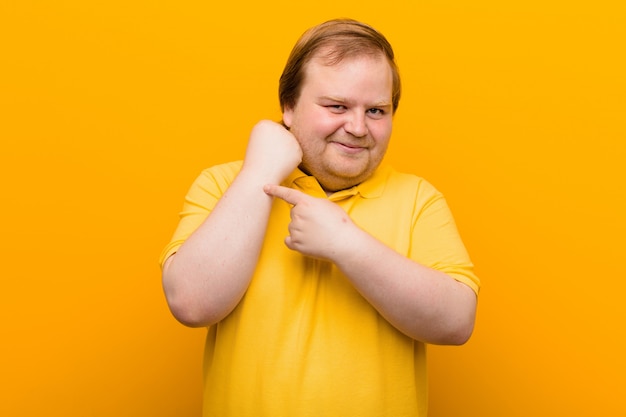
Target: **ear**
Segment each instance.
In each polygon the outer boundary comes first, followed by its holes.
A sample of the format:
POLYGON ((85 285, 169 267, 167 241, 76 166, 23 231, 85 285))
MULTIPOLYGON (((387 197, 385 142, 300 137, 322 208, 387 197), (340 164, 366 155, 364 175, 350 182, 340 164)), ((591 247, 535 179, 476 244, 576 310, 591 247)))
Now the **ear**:
POLYGON ((289 107, 285 107, 283 113, 283 122, 286 127, 289 128, 291 127, 293 120, 293 108, 289 107))

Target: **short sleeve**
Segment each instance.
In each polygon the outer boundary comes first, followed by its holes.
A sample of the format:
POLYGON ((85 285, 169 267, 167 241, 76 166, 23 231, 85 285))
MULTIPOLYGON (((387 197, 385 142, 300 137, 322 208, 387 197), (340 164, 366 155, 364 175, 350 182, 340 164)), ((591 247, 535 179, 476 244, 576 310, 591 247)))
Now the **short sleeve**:
POLYGON ((427 182, 423 181, 420 185, 420 189, 417 196, 413 222, 410 254, 411 258, 425 265, 448 274, 452 278, 469 286, 478 294, 480 287, 480 281, 474 272, 474 266, 458 232, 457 227, 451 212, 443 195, 427 182))
POLYGON ((159 259, 159 263, 161 267, 170 256, 175 253, 188 237, 202 224, 241 169, 242 161, 239 161, 215 166, 203 171, 196 179, 191 186, 185 198, 182 211, 180 213, 180 220, 171 240, 162 251, 159 259))

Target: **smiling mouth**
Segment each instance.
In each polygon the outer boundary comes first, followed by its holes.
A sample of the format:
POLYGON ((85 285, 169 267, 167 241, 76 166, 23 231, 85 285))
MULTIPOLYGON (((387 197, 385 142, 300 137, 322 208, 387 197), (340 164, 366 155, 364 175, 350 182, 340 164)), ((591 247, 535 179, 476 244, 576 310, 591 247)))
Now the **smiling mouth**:
POLYGON ((345 152, 350 153, 356 153, 366 149, 366 147, 364 146, 347 144, 339 142, 332 142, 333 144, 345 152))

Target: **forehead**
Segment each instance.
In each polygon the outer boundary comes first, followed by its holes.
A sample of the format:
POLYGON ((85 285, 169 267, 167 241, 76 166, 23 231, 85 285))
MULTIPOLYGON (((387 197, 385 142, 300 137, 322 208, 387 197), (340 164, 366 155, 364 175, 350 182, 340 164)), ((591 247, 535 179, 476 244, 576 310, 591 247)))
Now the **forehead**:
POLYGON ((393 79, 391 66, 385 56, 381 54, 364 54, 346 57, 338 62, 330 62, 325 55, 316 55, 305 65, 301 93, 306 91, 315 94, 326 94, 341 97, 347 97, 357 94, 362 97, 373 97, 377 100, 390 100, 392 95, 393 79))
POLYGON ((341 66, 348 63, 364 59, 381 60, 388 62, 386 57, 383 51, 370 48, 365 48, 363 47, 352 50, 347 50, 338 46, 328 45, 322 47, 313 53, 304 65, 304 72, 311 64, 322 65, 330 67, 341 66))

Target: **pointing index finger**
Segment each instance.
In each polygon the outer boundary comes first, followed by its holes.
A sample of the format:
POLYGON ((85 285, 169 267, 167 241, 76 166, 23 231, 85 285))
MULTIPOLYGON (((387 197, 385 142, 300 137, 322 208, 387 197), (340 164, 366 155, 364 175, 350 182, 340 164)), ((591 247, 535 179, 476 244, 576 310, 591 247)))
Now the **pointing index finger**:
POLYGON ((290 204, 295 205, 302 200, 304 194, 297 190, 278 185, 269 184, 264 186, 264 191, 267 195, 279 198, 290 204))

